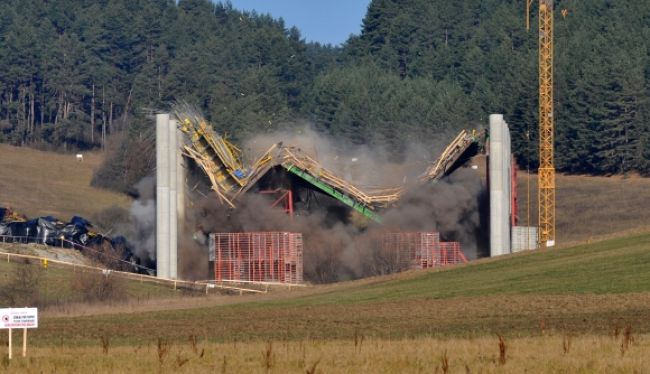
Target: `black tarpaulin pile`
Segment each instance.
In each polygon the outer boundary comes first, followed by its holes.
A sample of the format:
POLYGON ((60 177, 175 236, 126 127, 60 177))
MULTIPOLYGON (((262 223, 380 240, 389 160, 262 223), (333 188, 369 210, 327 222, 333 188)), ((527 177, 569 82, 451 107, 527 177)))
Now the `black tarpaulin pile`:
POLYGON ((92 230, 93 225, 83 217, 75 216, 68 222, 64 222, 52 216, 45 216, 32 219, 28 219, 7 208, 0 208, 0 242, 17 243, 35 243, 64 248, 72 248, 80 251, 86 255, 114 269, 147 273, 152 271, 140 265, 139 261, 130 250, 126 239, 120 236, 111 239, 92 230))

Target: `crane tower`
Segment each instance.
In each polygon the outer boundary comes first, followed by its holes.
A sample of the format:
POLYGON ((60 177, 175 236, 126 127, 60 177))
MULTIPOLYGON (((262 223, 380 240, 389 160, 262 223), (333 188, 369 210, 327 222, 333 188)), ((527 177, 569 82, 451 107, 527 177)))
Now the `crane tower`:
MULTIPOLYGON (((539 0, 539 129, 539 158, 538 181, 539 232, 539 243, 542 248, 555 246, 555 179, 554 156, 554 121, 553 98, 553 59, 554 55, 553 46, 553 13, 554 9, 553 0, 539 0)), ((529 28, 529 22, 530 10, 533 0, 527 0, 527 28, 529 28)))

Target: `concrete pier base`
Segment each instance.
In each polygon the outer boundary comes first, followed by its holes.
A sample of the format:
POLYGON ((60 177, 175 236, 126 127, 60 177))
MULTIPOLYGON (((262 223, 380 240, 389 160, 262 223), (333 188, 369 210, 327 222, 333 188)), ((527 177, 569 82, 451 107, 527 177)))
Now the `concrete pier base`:
POLYGON ((178 279, 178 253, 179 212, 181 217, 184 213, 184 173, 183 160, 180 149, 182 142, 182 134, 175 119, 171 119, 169 114, 157 114, 156 119, 156 246, 156 254, 157 276, 163 278, 178 279))
POLYGON ((489 184, 490 206, 490 257, 511 253, 511 231, 510 227, 511 207, 511 172, 512 162, 510 132, 502 114, 491 114, 489 118, 489 184))

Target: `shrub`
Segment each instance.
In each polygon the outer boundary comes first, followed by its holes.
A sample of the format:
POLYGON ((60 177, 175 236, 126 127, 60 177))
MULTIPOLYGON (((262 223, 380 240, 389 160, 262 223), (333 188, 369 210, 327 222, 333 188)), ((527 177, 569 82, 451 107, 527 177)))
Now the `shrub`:
POLYGON ((72 280, 71 288, 81 297, 82 301, 89 302, 119 302, 127 299, 126 285, 123 280, 111 275, 109 271, 105 273, 98 273, 84 272, 76 273, 72 280))
POLYGON ((0 287, 0 303, 4 305, 13 306, 36 306, 40 305, 39 285, 41 277, 40 269, 36 266, 31 265, 29 260, 25 259, 23 264, 16 266, 13 270, 7 283, 0 287))

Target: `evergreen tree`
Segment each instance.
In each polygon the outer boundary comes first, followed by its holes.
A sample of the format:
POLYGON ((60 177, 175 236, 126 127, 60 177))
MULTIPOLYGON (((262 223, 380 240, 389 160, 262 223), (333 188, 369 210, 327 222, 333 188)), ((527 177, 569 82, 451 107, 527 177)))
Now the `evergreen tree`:
MULTIPOLYGON (((303 41, 299 31, 272 16, 235 10, 229 2, 215 3, 209 0, 6 0, 0 5, 0 141, 64 149, 105 147, 108 136, 128 133, 140 136, 146 113, 168 109, 170 104, 181 99, 197 106, 218 130, 239 139, 254 133, 272 131, 306 117, 323 132, 361 144, 382 144, 398 154, 413 140, 440 138, 461 128, 483 127, 490 113, 502 112, 511 126, 514 150, 521 165, 537 166, 537 51, 536 14, 531 20, 532 32, 525 31, 521 0, 468 0, 460 2, 436 0, 372 0, 362 23, 361 35, 351 37, 341 49, 303 41)), ((650 2, 595 0, 588 3, 563 0, 556 5, 555 42, 556 167, 559 171, 602 174, 637 172, 650 175, 650 42, 650 2), (559 12, 568 7, 567 18, 559 12)), ((130 148, 143 146, 122 135, 126 144, 110 149, 127 149, 114 164, 127 167, 126 155, 139 154, 130 148)))

